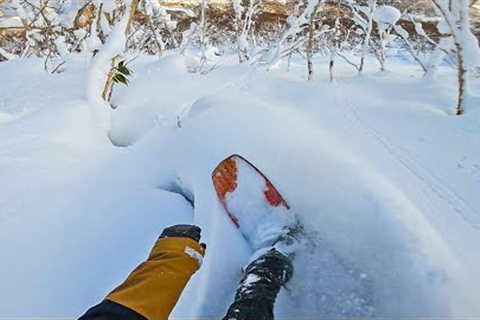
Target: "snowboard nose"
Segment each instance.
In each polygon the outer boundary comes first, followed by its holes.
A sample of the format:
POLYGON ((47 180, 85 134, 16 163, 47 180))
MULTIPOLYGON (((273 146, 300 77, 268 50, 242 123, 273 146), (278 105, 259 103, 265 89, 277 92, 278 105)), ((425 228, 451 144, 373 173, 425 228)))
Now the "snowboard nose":
POLYGON ((231 219, 238 228, 240 227, 239 219, 235 213, 228 208, 227 199, 228 194, 234 193, 238 186, 239 182, 239 164, 243 168, 247 168, 257 176, 263 185, 263 190, 262 190, 265 203, 274 208, 279 207, 290 209, 290 207, 281 195, 269 180, 261 171, 250 162, 241 156, 235 154, 230 156, 222 161, 214 170, 212 173, 212 179, 218 197, 222 205, 225 209, 231 219))
POLYGON ((237 185, 237 168, 236 163, 234 158, 231 157, 226 159, 219 164, 214 171, 212 176, 215 188, 218 195, 221 200, 225 200, 227 193, 232 192, 236 189, 237 185))

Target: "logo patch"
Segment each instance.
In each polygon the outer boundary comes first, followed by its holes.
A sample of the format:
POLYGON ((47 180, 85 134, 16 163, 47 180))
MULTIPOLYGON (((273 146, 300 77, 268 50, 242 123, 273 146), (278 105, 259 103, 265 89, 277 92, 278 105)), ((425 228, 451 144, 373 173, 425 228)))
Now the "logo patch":
POLYGON ((202 264, 203 260, 203 256, 195 250, 192 248, 188 246, 186 246, 184 252, 189 256, 195 259, 198 262, 199 268, 202 264))

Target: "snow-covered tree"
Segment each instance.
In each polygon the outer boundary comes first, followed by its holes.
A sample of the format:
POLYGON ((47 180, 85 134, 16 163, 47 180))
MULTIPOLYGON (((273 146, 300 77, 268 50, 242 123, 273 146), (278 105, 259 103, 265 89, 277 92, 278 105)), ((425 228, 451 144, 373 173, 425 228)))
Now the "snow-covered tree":
POLYGON ((325 42, 324 46, 326 47, 328 53, 329 59, 329 69, 330 81, 333 82, 334 80, 334 69, 337 56, 341 58, 351 65, 352 65, 358 70, 359 66, 352 62, 350 58, 342 52, 346 49, 350 49, 350 45, 352 30, 342 23, 342 16, 338 12, 335 14, 336 18, 333 26, 325 25, 323 32, 325 35, 324 42, 325 42))
POLYGON ((109 128, 109 109, 111 106, 109 103, 111 99, 114 84, 118 82, 123 82, 121 76, 125 77, 122 66, 125 66, 125 59, 124 54, 127 48, 127 41, 130 34, 134 16, 139 4, 139 0, 132 0, 129 2, 125 2, 122 9, 123 13, 118 23, 114 25, 111 32, 105 42, 100 48, 91 61, 87 86, 87 97, 93 108, 97 123, 106 129, 109 128))
POLYGON ((308 41, 308 37, 302 36, 306 28, 308 28, 312 15, 314 15, 318 8, 319 4, 323 0, 306 0, 303 12, 298 16, 292 15, 287 18, 287 25, 285 29, 282 33, 279 40, 274 44, 272 49, 269 52, 269 57, 267 63, 270 67, 274 65, 283 58, 287 56, 292 52, 303 46, 308 41), (293 39, 295 41, 289 41, 293 39))
POLYGON ((312 58, 313 58, 315 39, 316 23, 316 19, 318 9, 321 3, 320 1, 319 1, 310 13, 309 19, 308 34, 308 40, 306 50, 307 67, 308 79, 309 81, 313 80, 314 75, 313 64, 312 58))
POLYGON ((385 71, 386 57, 386 47, 396 36, 392 34, 396 24, 397 24, 401 17, 401 12, 396 8, 392 6, 387 5, 383 5, 376 8, 373 13, 373 18, 376 22, 379 38, 379 43, 378 47, 376 51, 376 56, 380 64, 381 71, 385 71))
POLYGON ((196 34, 198 34, 198 24, 192 21, 188 29, 182 32, 182 41, 180 45, 180 53, 185 56, 186 51, 191 44, 194 40, 196 34))
POLYGON ((44 69, 49 72, 56 72, 64 62, 61 57, 70 50, 66 47, 65 32, 65 27, 62 23, 61 13, 63 9, 64 5, 63 1, 57 0, 9 0, 7 6, 16 12, 23 24, 26 36, 24 48, 22 56, 36 56, 44 58, 44 69))
POLYGON ((443 40, 442 45, 446 50, 450 49, 455 51, 456 55, 458 72, 458 95, 457 104, 455 110, 456 115, 460 115, 464 114, 468 92, 468 79, 469 71, 480 63, 480 53, 478 41, 472 32, 469 15, 470 5, 468 0, 431 0, 439 15, 442 17, 442 21, 439 25, 439 31, 447 38, 443 40))
POLYGON ((200 61, 200 65, 199 72, 206 65, 207 61, 207 15, 208 1, 206 0, 202 0, 201 3, 200 24, 199 22, 200 41, 201 57, 200 61))
POLYGON ((367 55, 371 47, 371 43, 372 33, 374 29, 374 14, 377 8, 377 0, 368 0, 366 4, 361 3, 357 0, 346 0, 346 3, 350 8, 352 12, 352 19, 355 24, 359 27, 359 32, 363 37, 361 52, 360 63, 356 67, 359 72, 363 72, 365 64, 366 55, 367 55))
POLYGON ((93 19, 97 11, 102 11, 104 1, 84 0, 75 1, 57 0, 9 0, 6 4, 7 10, 13 10, 15 14, 22 22, 25 33, 25 41, 22 51, 22 57, 36 56, 45 58, 44 67, 46 71, 53 72, 60 71, 62 66, 66 61, 71 53, 85 51, 92 47, 98 48, 104 38, 103 33, 100 33, 103 14, 97 14, 98 19, 93 19))
POLYGON ((162 55, 165 50, 169 48, 173 48, 177 47, 177 41, 175 37, 175 32, 178 26, 177 22, 168 11, 165 7, 164 7, 156 0, 144 0, 139 3, 138 11, 141 16, 141 20, 135 23, 134 27, 135 31, 129 40, 128 46, 137 51, 149 54, 157 54, 162 55))
MULTIPOLYGON (((412 38, 413 35, 409 32, 400 24, 394 25, 394 30, 398 36, 402 39, 405 44, 406 48, 411 55, 414 59, 420 66, 427 75, 428 72, 428 68, 426 63, 415 48, 412 38)), ((425 38, 432 43, 434 43, 427 34, 424 29, 422 23, 416 21, 412 15, 407 15, 415 28, 417 39, 425 38)))
POLYGON ((238 50, 239 62, 243 63, 250 60, 250 47, 249 38, 255 18, 260 12, 261 7, 263 3, 263 0, 231 0, 235 17, 235 26, 236 38, 238 50))
POLYGON ((197 73, 208 73, 212 68, 208 66, 209 60, 209 45, 207 17, 207 12, 209 5, 208 0, 201 0, 198 13, 196 21, 191 21, 190 28, 182 33, 183 37, 181 47, 181 53, 186 56, 186 64, 188 72, 197 73), (193 44, 197 44, 199 48, 195 48, 194 51, 187 54, 187 49, 193 44))
POLYGON ((339 54, 341 43, 341 26, 340 19, 341 18, 337 17, 334 25, 331 29, 330 35, 328 43, 329 57, 329 71, 330 81, 333 82, 334 80, 334 73, 333 73, 335 65, 335 59, 338 54, 339 54))

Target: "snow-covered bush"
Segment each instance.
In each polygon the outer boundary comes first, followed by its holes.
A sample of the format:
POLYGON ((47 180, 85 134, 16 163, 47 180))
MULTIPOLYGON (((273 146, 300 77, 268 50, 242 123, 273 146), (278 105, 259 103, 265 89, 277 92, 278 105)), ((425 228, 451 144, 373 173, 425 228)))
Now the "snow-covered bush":
POLYGON ((51 71, 57 65, 64 62, 69 54, 77 52, 84 52, 90 55, 94 55, 107 40, 126 12, 131 12, 130 7, 132 3, 136 8, 128 24, 134 30, 127 40, 126 47, 135 51, 151 54, 159 54, 168 48, 174 48, 178 46, 178 34, 175 34, 178 24, 171 14, 155 0, 81 0, 77 1, 55 0, 9 0, 2 10, 21 21, 21 28, 25 30, 21 49, 10 50, 3 48, 4 55, 18 54, 25 57, 36 56, 45 58, 45 68, 51 71))
POLYGON ((161 6, 157 0, 145 0, 140 2, 137 14, 142 16, 141 21, 136 21, 134 26, 135 32, 129 40, 128 47, 147 54, 155 54, 162 55, 166 49, 176 48, 178 46, 175 34, 178 24, 178 23, 172 16, 165 7, 161 6))
POLYGON ((46 71, 56 72, 63 63, 62 56, 68 52, 70 48, 67 48, 65 18, 63 17, 65 4, 59 0, 33 0, 29 1, 19 0, 9 0, 6 4, 7 10, 13 11, 22 22, 25 33, 21 56, 36 56, 45 58, 44 67, 46 71))

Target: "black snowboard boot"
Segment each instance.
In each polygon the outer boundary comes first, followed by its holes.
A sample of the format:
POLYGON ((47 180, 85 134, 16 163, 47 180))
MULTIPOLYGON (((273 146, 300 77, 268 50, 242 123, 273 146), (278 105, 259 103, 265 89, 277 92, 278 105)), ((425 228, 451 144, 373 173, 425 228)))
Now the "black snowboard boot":
POLYGON ((290 258, 276 249, 272 248, 254 260, 246 267, 244 275, 236 292, 234 303, 229 308, 227 313, 223 320, 273 320, 273 309, 276 298, 282 286, 289 281, 293 273, 293 266, 290 258))

